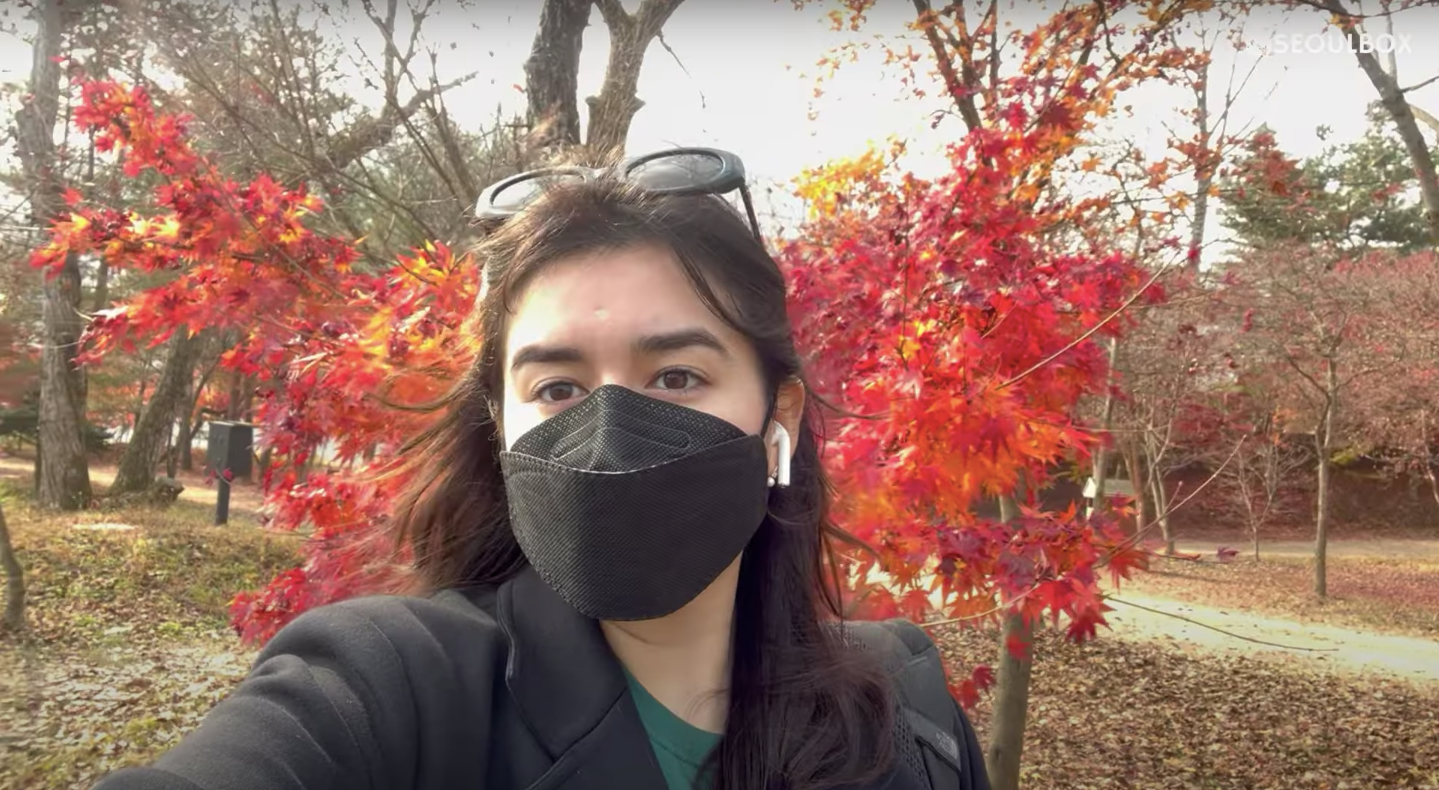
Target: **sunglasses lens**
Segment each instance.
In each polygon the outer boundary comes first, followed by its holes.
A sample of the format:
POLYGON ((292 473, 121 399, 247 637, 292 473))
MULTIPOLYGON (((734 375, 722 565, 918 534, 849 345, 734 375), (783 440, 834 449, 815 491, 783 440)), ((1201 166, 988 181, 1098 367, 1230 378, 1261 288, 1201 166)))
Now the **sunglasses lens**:
POLYGON ((504 211, 519 211, 540 196, 548 188, 561 184, 581 181, 583 177, 574 173, 552 173, 539 175, 511 183, 494 194, 491 201, 494 208, 504 211))
POLYGON ((671 191, 702 187, 716 179, 724 171, 724 163, 719 158, 701 153, 682 153, 653 158, 636 164, 629 169, 628 177, 642 188, 652 191, 671 191))

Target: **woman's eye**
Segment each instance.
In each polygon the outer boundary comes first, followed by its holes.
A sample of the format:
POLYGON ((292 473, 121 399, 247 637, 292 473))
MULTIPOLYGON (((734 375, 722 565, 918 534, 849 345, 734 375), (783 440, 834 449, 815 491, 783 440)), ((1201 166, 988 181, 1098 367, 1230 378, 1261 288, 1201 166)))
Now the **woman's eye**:
POLYGON ((699 385, 703 382, 698 375, 690 371, 681 369, 672 369, 663 372, 657 377, 656 382, 660 389, 671 391, 684 391, 699 385))
POLYGON ((554 382, 538 389, 536 393, 538 400, 551 403, 561 402, 575 397, 579 388, 571 382, 554 382))

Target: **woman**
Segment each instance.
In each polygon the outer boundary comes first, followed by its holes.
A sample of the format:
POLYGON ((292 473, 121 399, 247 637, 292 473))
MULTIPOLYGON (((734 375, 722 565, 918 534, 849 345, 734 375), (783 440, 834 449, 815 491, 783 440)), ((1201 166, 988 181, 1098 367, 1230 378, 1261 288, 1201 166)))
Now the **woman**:
POLYGON ((371 597, 322 607, 298 618, 266 645, 249 677, 194 732, 152 766, 120 771, 99 789, 229 790, 351 788, 524 790, 597 788, 750 790, 838 788, 988 788, 973 731, 947 694, 933 645, 914 627, 839 629, 838 588, 828 558, 827 486, 786 309, 784 277, 761 243, 739 160, 721 151, 682 149, 642 157, 607 173, 566 168, 516 176, 486 190, 478 215, 497 226, 479 249, 485 279, 476 314, 483 343, 477 363, 450 396, 443 419, 406 449, 418 482, 402 499, 393 521, 430 593, 420 596, 371 597), (744 196, 749 223, 717 196, 736 189, 744 196))

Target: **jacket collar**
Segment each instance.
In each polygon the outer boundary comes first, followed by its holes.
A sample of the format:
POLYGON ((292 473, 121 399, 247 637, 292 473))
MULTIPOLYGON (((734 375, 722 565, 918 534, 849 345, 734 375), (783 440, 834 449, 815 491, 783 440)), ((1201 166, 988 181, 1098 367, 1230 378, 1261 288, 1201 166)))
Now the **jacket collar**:
MULTIPOLYGON (((529 790, 668 790, 620 666, 596 622, 576 612, 529 567, 498 588, 495 613, 510 642, 505 681, 527 724, 555 763, 529 790)), ((877 782, 851 790, 918 790, 922 787, 908 773, 897 769, 877 782)))
POLYGON ((555 763, 529 790, 667 790, 619 663, 605 640, 597 622, 579 614, 542 581, 531 567, 499 587, 496 617, 510 639, 505 681, 521 715, 555 763))
POLYGON ((527 720, 547 751, 556 756, 574 746, 585 734, 593 730, 624 694, 626 686, 621 667, 605 640, 597 622, 578 613, 546 585, 532 568, 527 568, 499 589, 498 618, 509 638, 509 654, 505 681, 527 720))

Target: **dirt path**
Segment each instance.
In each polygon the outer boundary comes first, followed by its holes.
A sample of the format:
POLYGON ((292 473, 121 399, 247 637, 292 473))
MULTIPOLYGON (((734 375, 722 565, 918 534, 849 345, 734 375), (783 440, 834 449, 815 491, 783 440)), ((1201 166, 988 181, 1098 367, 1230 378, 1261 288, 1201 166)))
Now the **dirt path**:
POLYGON ((1107 615, 1116 638, 1168 642, 1203 651, 1236 652, 1260 658, 1353 674, 1382 673, 1393 677, 1424 683, 1439 683, 1439 641, 1389 635, 1353 629, 1316 624, 1147 596, 1131 589, 1110 600, 1115 610, 1107 615), (1260 644, 1249 639, 1273 644, 1260 644))
MULTIPOLYGON (((216 492, 213 483, 206 483, 202 474, 181 471, 178 478, 185 487, 179 499, 210 507, 214 507, 216 492)), ((263 497, 257 485, 236 484, 231 490, 231 510, 258 511, 263 503, 263 497)), ((28 485, 33 478, 33 460, 0 455, 0 479, 12 479, 21 480, 28 485)), ((112 483, 117 471, 116 466, 91 463, 89 470, 92 486, 97 494, 104 492, 112 483)))
MULTIPOLYGON (((1327 547, 1327 556, 1334 558, 1419 560, 1439 560, 1439 540, 1391 538, 1331 540, 1327 547)), ((1241 542, 1237 543, 1212 540, 1180 540, 1175 544, 1178 552, 1211 555, 1221 546, 1239 550, 1243 556, 1252 556, 1252 545, 1241 542)), ((1260 556, 1311 557, 1314 549, 1312 541, 1276 541, 1260 543, 1260 556)))

